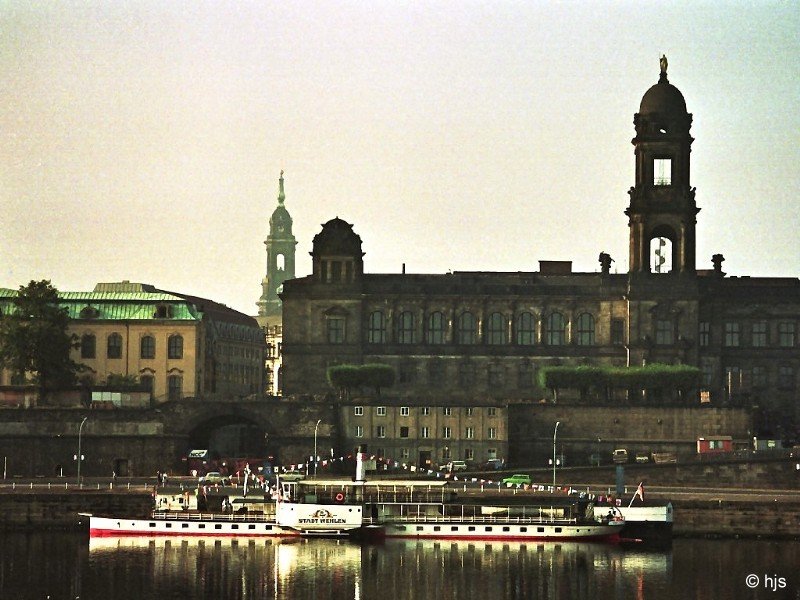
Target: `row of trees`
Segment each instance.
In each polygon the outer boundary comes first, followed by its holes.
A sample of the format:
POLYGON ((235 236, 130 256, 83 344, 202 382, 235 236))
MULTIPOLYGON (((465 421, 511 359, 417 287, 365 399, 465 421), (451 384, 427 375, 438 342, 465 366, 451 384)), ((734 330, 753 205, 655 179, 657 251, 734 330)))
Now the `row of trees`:
POLYGON ((539 370, 538 379, 541 387, 552 391, 554 399, 558 400, 559 389, 578 389, 582 400, 586 400, 591 393, 610 402, 615 390, 642 391, 660 398, 666 395, 676 394, 681 400, 685 400, 689 391, 697 389, 701 382, 701 372, 699 368, 686 365, 671 365, 655 363, 641 367, 584 366, 568 366, 546 367, 539 370))
POLYGON ((337 365, 329 367, 326 373, 328 382, 339 391, 344 398, 349 398, 353 391, 363 387, 372 388, 379 396, 382 388, 390 387, 394 384, 396 376, 394 368, 386 364, 377 363, 373 364, 357 365, 351 364, 337 365))

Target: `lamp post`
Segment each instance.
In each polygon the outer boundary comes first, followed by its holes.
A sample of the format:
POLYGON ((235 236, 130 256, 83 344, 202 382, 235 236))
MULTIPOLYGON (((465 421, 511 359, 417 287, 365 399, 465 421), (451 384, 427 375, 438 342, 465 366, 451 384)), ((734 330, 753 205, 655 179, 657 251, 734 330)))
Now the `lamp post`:
POLYGON ((322 419, 319 419, 315 425, 314 436, 314 476, 316 479, 317 471, 317 437, 318 427, 322 419))
POLYGON ((79 428, 78 443, 78 450, 77 459, 78 463, 77 468, 77 479, 79 486, 81 481, 81 468, 82 456, 81 451, 82 433, 82 429, 84 425, 88 419, 88 417, 84 417, 80 424, 79 428))
POLYGON ((558 428, 560 424, 560 421, 557 421, 555 425, 554 431, 553 442, 553 487, 555 492, 556 478, 556 441, 558 428))

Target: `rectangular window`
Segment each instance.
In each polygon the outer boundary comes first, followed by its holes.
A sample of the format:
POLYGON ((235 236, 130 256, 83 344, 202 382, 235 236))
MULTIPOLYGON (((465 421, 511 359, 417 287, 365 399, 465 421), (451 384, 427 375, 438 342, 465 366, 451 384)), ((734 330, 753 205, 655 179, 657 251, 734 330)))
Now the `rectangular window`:
POLYGON ((464 460, 470 461, 474 459, 474 453, 473 449, 467 447, 464 451, 464 460))
POLYGON ((673 321, 660 319, 656 321, 655 343, 658 345, 671 345, 674 343, 673 334, 673 321))
POLYGON ((400 437, 403 438, 408 438, 409 436, 409 427, 407 426, 401 426, 400 429, 400 437))
POLYGON ((793 367, 787 365, 783 365, 778 367, 778 388, 784 390, 793 390, 795 387, 795 380, 793 367))
POLYGON ((428 416, 430 413, 430 407, 426 406, 421 408, 423 417, 424 416, 428 416))
POLYGON ((327 337, 328 343, 335 344, 343 344, 345 340, 345 319, 341 317, 327 317, 327 337))
POLYGON ((655 186, 670 186, 672 183, 672 158, 655 158, 653 162, 653 173, 654 177, 653 182, 655 186))
POLYGON ((400 407, 400 416, 406 417, 409 416, 410 412, 410 411, 409 407, 400 407))
POLYGON ((143 359, 155 359, 155 338, 151 336, 145 336, 141 338, 140 347, 140 357, 143 359))
POLYGON ((107 357, 110 359, 117 359, 121 358, 122 354, 122 336, 116 333, 112 333, 108 338, 107 343, 107 357))
POLYGON ((782 322, 778 324, 779 342, 780 347, 795 347, 795 322, 782 322))
POLYGON ((752 386, 755 388, 762 388, 766 387, 767 383, 767 374, 765 366, 754 366, 752 369, 752 386))
POLYGON ((496 408, 494 407, 488 407, 487 410, 487 415, 490 417, 495 417, 496 415, 496 408))
POLYGON ((429 427, 422 427, 421 430, 421 437, 426 439, 430 437, 430 431, 429 427))
POLYGON ((361 426, 355 426, 355 436, 356 438, 360 438, 363 437, 363 427, 361 426))
POLYGON ((402 459, 409 459, 410 455, 410 450, 407 448, 401 448, 400 453, 401 460, 402 459))
POLYGON ((364 407, 362 406, 355 406, 354 409, 354 415, 357 416, 363 416, 364 412, 364 407))
POLYGON ((168 398, 170 401, 177 400, 181 399, 182 395, 182 377, 178 375, 170 375, 168 378, 168 398))
POLYGON ((183 359, 183 336, 175 334, 168 337, 168 359, 183 359))
POLYGON ((466 410, 466 415, 467 417, 471 417, 473 414, 473 408, 471 407, 467 407, 466 410))
POLYGON ((624 328, 624 320, 622 319, 612 318, 611 323, 611 345, 624 345, 625 341, 624 328))
POLYGON ((466 427, 465 434, 465 438, 468 439, 473 439, 474 437, 474 428, 472 427, 466 427))
POLYGON ((710 322, 699 322, 699 347, 708 347, 710 344, 710 322))
POLYGON ((760 321, 752 323, 752 328, 751 343, 753 347, 766 347, 768 342, 768 325, 766 321, 760 321))
POLYGON ((496 439, 497 435, 497 431, 495 427, 489 427, 488 430, 488 438, 491 439, 496 439))
POLYGON ((384 406, 380 406, 376 407, 376 416, 386 416, 386 407, 384 406))
POLYGON ((452 411, 451 407, 444 407, 443 410, 443 415, 446 416, 450 416, 452 415, 452 411))
POLYGON ((442 437, 445 439, 449 439, 451 436, 451 428, 447 426, 444 426, 442 430, 442 437))
POLYGON ((726 322, 724 325, 725 329, 724 338, 724 345, 727 347, 738 347, 740 344, 740 323, 736 322, 726 322))
POLYGON ((376 426, 376 437, 381 438, 385 438, 386 436, 386 427, 383 425, 380 425, 376 426))
POLYGON ((81 354, 81 358, 88 359, 94 359, 96 355, 96 337, 92 334, 86 334, 81 337, 80 346, 81 354))

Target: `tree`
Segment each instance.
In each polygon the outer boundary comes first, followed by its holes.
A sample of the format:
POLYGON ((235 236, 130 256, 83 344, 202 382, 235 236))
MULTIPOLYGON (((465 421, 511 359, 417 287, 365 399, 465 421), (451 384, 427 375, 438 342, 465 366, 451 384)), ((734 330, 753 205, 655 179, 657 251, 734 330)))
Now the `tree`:
POLYGON ((32 281, 26 286, 20 286, 17 296, 12 300, 13 309, 0 317, 0 365, 11 370, 16 377, 23 380, 28 374, 39 389, 39 400, 43 402, 49 393, 55 390, 75 385, 80 366, 70 359, 70 350, 78 346, 77 337, 68 333, 69 317, 66 309, 60 307, 58 291, 47 280, 32 281))

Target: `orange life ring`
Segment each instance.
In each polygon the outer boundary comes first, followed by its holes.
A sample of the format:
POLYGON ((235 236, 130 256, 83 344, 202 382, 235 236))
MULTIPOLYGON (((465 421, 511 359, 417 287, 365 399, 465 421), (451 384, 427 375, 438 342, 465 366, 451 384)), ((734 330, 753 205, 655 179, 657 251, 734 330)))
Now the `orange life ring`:
POLYGON ((335 498, 336 502, 338 502, 340 503, 344 501, 345 497, 343 493, 340 492, 336 494, 335 498))

